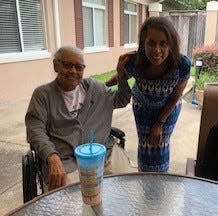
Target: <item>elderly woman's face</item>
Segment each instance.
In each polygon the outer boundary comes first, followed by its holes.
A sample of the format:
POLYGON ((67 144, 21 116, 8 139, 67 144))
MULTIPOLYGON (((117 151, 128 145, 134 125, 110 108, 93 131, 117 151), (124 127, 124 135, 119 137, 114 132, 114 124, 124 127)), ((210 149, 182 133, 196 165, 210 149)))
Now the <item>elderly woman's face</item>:
POLYGON ((82 80, 83 76, 83 72, 85 67, 84 63, 83 56, 77 53, 75 53, 68 51, 63 51, 63 53, 61 54, 59 59, 55 59, 54 62, 54 64, 55 70, 58 74, 57 78, 59 86, 62 90, 66 91, 70 91, 74 89, 75 89, 76 86, 79 85, 82 80))
POLYGON ((166 36, 165 32, 152 28, 148 30, 144 45, 145 53, 146 57, 147 57, 151 64, 156 65, 160 65, 165 61, 169 54, 170 46, 169 48, 169 43, 166 36))

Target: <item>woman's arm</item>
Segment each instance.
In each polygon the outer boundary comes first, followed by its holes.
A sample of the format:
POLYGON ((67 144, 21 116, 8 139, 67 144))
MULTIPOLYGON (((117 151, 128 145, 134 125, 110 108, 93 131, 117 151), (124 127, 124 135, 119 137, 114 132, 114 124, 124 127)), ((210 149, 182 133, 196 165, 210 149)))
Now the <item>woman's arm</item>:
POLYGON ((111 77, 108 81, 105 82, 105 85, 109 87, 112 86, 116 85, 117 83, 117 74, 115 74, 115 75, 111 77))
POLYGON ((174 90, 169 98, 167 103, 166 104, 157 121, 151 129, 150 132, 150 145, 157 146, 161 141, 162 131, 162 127, 168 117, 178 101, 180 97, 181 97, 186 86, 188 81, 186 80, 176 86, 174 90))
POLYGON ((186 81, 188 80, 184 81, 176 86, 174 90, 170 96, 167 103, 166 103, 165 107, 161 113, 159 117, 158 122, 165 122, 171 112, 175 106, 179 99, 181 97, 186 86, 188 81, 186 81))
POLYGON ((114 108, 119 108, 124 107, 130 102, 131 94, 131 90, 128 84, 128 79, 129 77, 125 71, 124 66, 126 63, 128 59, 128 56, 126 55, 121 55, 119 58, 119 60, 117 66, 117 70, 116 81, 118 85, 118 90, 116 91, 116 95, 114 101, 114 108))
POLYGON ((127 61, 128 61, 129 55, 130 54, 123 54, 125 55, 121 55, 119 58, 116 70, 117 70, 117 74, 116 74, 109 79, 109 80, 105 82, 106 86, 110 87, 111 86, 116 85, 118 80, 118 75, 120 80, 121 78, 122 80, 122 78, 126 80, 128 79, 128 77, 125 71, 124 67, 127 61))
POLYGON ((132 51, 130 52, 129 52, 120 56, 119 59, 117 66, 117 68, 116 69, 118 74, 116 74, 109 79, 109 80, 105 82, 105 85, 109 87, 117 84, 118 75, 120 76, 118 77, 122 79, 124 77, 128 76, 128 80, 130 77, 132 77, 127 75, 125 70, 124 67, 128 60, 131 55, 135 55, 136 51, 132 51))

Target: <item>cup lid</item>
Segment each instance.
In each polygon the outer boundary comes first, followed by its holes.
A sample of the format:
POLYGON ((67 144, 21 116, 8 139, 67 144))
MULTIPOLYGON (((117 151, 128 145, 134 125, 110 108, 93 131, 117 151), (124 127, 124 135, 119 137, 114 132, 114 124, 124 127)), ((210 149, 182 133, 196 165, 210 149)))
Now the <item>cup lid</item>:
POLYGON ((105 155, 106 151, 106 147, 104 145, 97 143, 91 143, 93 144, 88 143, 87 144, 83 144, 78 146, 74 151, 76 156, 86 158, 96 157, 105 155))

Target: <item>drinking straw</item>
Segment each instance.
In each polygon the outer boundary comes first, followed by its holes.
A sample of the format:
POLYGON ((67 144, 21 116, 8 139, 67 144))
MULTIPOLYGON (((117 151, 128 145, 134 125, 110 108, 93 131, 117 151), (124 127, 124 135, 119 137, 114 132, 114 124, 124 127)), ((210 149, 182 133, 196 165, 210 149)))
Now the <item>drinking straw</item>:
POLYGON ((89 134, 89 144, 91 154, 92 152, 92 146, 94 145, 92 145, 94 141, 94 132, 92 129, 89 134))

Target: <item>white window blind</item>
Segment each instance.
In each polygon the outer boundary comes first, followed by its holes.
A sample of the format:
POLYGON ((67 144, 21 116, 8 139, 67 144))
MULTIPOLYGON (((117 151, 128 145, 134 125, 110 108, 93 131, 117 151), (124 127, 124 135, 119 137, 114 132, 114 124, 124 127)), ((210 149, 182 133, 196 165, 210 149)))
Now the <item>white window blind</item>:
POLYGON ((96 47, 105 46, 106 42, 105 35, 105 1, 103 0, 83 0, 83 25, 84 39, 84 43, 85 47, 96 47))
POLYGON ((136 4, 131 3, 127 2, 124 2, 124 10, 131 11, 132 12, 136 12, 136 4))
POLYGON ((21 45, 19 41, 20 40, 17 17, 16 6, 16 1, 14 0, 0 0, 0 53, 2 53, 19 52, 21 49, 21 45))
POLYGON ((131 29, 129 33, 130 35, 130 43, 136 43, 137 38, 136 35, 137 35, 136 30, 136 25, 137 27, 136 20, 136 16, 131 16, 130 19, 130 27, 131 29))
POLYGON ((104 28, 105 30, 104 23, 104 11, 102 10, 96 9, 95 12, 95 31, 94 29, 95 35, 95 42, 96 46, 103 46, 105 44, 104 37, 104 28))
POLYGON ((93 46, 94 42, 93 27, 93 21, 92 12, 92 8, 83 7, 83 25, 84 39, 85 47, 88 47, 93 46))
POLYGON ((129 32, 129 16, 125 14, 124 15, 124 41, 125 45, 127 42, 128 44, 130 40, 129 37, 130 39, 129 32))
POLYGON ((42 0, 0 0, 0 53, 24 52, 29 51, 33 51, 46 50, 46 42, 44 20, 43 13, 42 0))
POLYGON ((125 44, 136 43, 137 37, 137 18, 137 11, 136 4, 131 3, 127 2, 124 2, 124 42, 125 44))
POLYGON ((40 0, 20 0, 19 3, 20 12, 22 29, 23 37, 24 51, 41 50, 45 50, 45 33, 44 28, 43 11, 42 4, 40 0))
POLYGON ((83 2, 94 4, 101 5, 105 5, 105 0, 83 0, 83 2))

